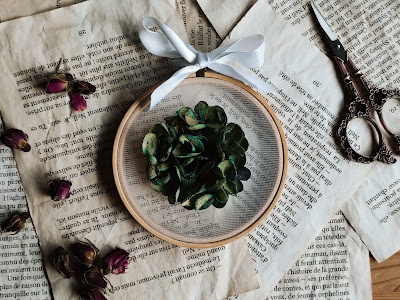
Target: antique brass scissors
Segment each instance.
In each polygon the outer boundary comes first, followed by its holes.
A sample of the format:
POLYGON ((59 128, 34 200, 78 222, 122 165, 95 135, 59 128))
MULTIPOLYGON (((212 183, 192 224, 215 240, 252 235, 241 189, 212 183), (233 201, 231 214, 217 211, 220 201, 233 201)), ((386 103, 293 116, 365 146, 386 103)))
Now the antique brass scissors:
POLYGON ((348 159, 363 163, 369 163, 375 160, 390 164, 395 163, 396 160, 383 139, 383 134, 374 119, 373 111, 375 111, 382 126, 396 145, 394 151, 400 151, 400 133, 398 129, 400 126, 400 94, 399 90, 387 91, 387 90, 374 87, 365 80, 362 73, 348 56, 346 51, 313 2, 311 2, 311 6, 316 17, 324 33, 328 47, 333 55, 333 59, 339 68, 345 84, 350 95, 350 102, 343 120, 340 122, 337 133, 340 145, 348 159), (368 122, 376 132, 377 138, 377 142, 376 146, 369 155, 361 154, 357 152, 352 141, 349 137, 348 123, 357 118, 361 118, 368 122))

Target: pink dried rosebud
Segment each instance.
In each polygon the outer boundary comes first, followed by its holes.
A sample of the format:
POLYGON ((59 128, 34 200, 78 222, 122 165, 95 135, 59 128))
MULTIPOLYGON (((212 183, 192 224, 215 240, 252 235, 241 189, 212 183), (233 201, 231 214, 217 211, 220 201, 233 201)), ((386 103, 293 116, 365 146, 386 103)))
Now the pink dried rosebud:
POLYGON ((56 73, 51 76, 48 82, 46 89, 47 93, 58 93, 67 91, 69 87, 69 82, 73 81, 73 76, 70 74, 60 74, 56 73))
POLYGON ((75 89, 81 93, 84 94, 90 94, 95 92, 96 91, 96 87, 88 82, 84 81, 78 81, 75 86, 74 89, 75 89))
POLYGON ((75 260, 66 252, 64 248, 60 246, 55 251, 55 253, 54 264, 57 271, 66 278, 68 279, 74 276, 78 272, 79 268, 79 263, 75 260))
POLYGON ((124 273, 130 262, 129 252, 119 248, 116 248, 108 253, 104 258, 103 267, 104 274, 109 274, 110 272, 114 274, 117 274, 124 273))
POLYGON ((97 270, 91 269, 84 273, 84 281, 91 286, 96 287, 94 288, 99 288, 103 290, 107 287, 108 283, 107 281, 101 272, 97 270))
POLYGON ((30 216, 28 212, 21 212, 23 213, 18 212, 14 212, 9 219, 4 222, 1 227, 3 231, 12 234, 16 234, 21 231, 24 227, 26 221, 30 216))
POLYGON ((107 300, 107 299, 99 289, 95 288, 86 288, 80 293, 83 298, 90 300, 107 300))
POLYGON ((88 243, 81 241, 79 241, 79 242, 71 244, 70 247, 70 251, 77 260, 83 264, 88 265, 92 265, 95 260, 97 259, 99 252, 99 251, 93 244, 88 242, 88 243))
POLYGON ((8 129, 4 131, 4 132, 1 136, 1 141, 7 146, 13 149, 19 149, 25 152, 26 152, 30 151, 31 147, 28 143, 28 135, 26 134, 22 131, 18 129, 8 129))
POLYGON ((70 92, 69 94, 71 101, 71 103, 75 110, 79 112, 85 110, 87 107, 87 103, 83 96, 78 92, 70 92))
POLYGON ((70 189, 72 185, 73 184, 69 181, 60 179, 55 179, 49 183, 50 188, 51 198, 55 201, 64 199, 69 198, 70 194, 70 189))

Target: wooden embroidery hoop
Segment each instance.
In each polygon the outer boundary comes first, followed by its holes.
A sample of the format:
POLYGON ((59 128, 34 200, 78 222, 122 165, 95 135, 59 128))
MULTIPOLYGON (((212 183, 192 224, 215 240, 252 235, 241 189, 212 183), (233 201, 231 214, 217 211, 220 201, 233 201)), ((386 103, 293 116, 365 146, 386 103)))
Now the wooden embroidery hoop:
POLYGON ((283 164, 281 169, 282 173, 278 187, 272 201, 262 215, 249 226, 245 229, 237 234, 228 238, 213 242, 199 243, 187 242, 172 238, 156 230, 140 217, 138 213, 132 206, 128 200, 124 188, 124 183, 119 170, 121 163, 118 155, 121 142, 121 134, 128 119, 139 115, 150 101, 150 95, 161 83, 155 85, 141 95, 132 105, 126 113, 118 129, 114 143, 112 161, 114 178, 118 192, 126 208, 136 221, 148 231, 161 239, 173 244, 184 247, 197 248, 212 248, 227 244, 236 240, 246 235, 263 221, 269 215, 276 204, 282 191, 287 173, 288 161, 288 153, 286 141, 283 129, 277 117, 272 109, 267 103, 263 97, 246 85, 239 81, 226 76, 211 72, 201 71, 188 77, 204 77, 222 80, 233 84, 250 93, 253 97, 254 101, 258 101, 270 115, 278 132, 282 145, 283 164))

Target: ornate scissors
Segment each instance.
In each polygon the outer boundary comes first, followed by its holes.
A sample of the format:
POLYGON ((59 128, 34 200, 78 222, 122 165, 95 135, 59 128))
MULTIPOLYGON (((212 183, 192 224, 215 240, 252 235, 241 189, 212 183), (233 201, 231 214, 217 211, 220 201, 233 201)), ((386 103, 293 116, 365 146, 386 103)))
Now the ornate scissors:
POLYGON ((350 95, 350 102, 343 120, 339 123, 338 134, 339 142, 344 151, 345 155, 351 160, 364 163, 369 163, 376 160, 390 164, 397 162, 392 153, 387 147, 380 129, 374 120, 372 112, 375 110, 381 124, 396 145, 396 151, 400 151, 400 138, 398 130, 400 123, 400 94, 399 90, 390 91, 373 87, 363 77, 363 75, 348 56, 346 51, 313 2, 311 2, 311 6, 316 17, 325 35, 327 44, 333 55, 333 59, 339 68, 345 84, 350 95), (377 145, 370 155, 364 155, 357 152, 352 145, 352 141, 349 137, 349 132, 348 128, 349 122, 357 118, 362 118, 369 123, 373 127, 377 134, 378 140, 377 145), (395 130, 394 131, 394 126, 398 126, 395 130), (387 104, 386 108, 384 109, 385 104, 387 104))

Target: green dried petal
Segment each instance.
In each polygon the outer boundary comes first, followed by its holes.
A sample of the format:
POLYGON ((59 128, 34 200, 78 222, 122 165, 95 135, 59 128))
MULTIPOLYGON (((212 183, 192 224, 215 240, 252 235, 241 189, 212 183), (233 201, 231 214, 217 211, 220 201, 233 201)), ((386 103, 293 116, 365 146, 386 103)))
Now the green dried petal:
POLYGON ((191 130, 200 130, 206 128, 206 125, 204 124, 196 124, 198 125, 191 126, 187 129, 191 130))
POLYGON ((153 133, 158 137, 162 135, 167 135, 168 133, 168 132, 161 124, 157 124, 153 126, 152 126, 149 131, 149 133, 153 133))
POLYGON ((148 178, 151 180, 155 179, 158 175, 157 169, 156 165, 152 165, 150 164, 148 168, 148 178))
POLYGON ((231 161, 227 160, 220 162, 217 167, 220 169, 225 179, 232 181, 235 180, 237 174, 236 171, 235 167, 231 161))
POLYGON ((215 193, 214 191, 214 200, 213 205, 218 208, 221 208, 225 206, 228 200, 228 196, 224 189, 220 188, 222 189, 218 189, 215 193))
POLYGON ((176 173, 177 177, 179 181, 180 183, 182 179, 180 170, 179 170, 178 166, 174 166, 174 169, 176 173))
POLYGON ((224 128, 222 139, 222 143, 225 144, 229 144, 233 142, 240 142, 244 137, 244 133, 238 124, 230 123, 224 128))
POLYGON ((203 121, 206 126, 211 128, 218 129, 222 128, 226 125, 227 119, 226 115, 224 111, 221 107, 217 106, 213 106, 211 107, 210 107, 205 111, 203 121))
POLYGON ((196 114, 200 117, 200 120, 204 120, 205 113, 207 112, 208 107, 209 107, 207 103, 203 101, 201 101, 195 106, 194 110, 196 114))
POLYGON ((236 194, 242 191, 243 191, 243 185, 241 181, 239 180, 234 180, 233 183, 236 187, 236 194))
POLYGON ((237 167, 238 163, 239 159, 238 161, 238 156, 233 154, 229 155, 228 159, 232 162, 236 169, 238 169, 237 167))
POLYGON ((180 188, 179 185, 175 192, 169 193, 168 198, 169 203, 172 204, 177 204, 178 202, 179 197, 180 193, 180 188))
POLYGON ((227 145, 223 144, 221 145, 221 149, 227 154, 240 156, 244 156, 245 154, 245 150, 239 145, 235 142, 234 142, 227 145))
POLYGON ((152 182, 150 182, 150 185, 153 190, 162 194, 168 196, 169 192, 169 190, 168 186, 164 185, 158 185, 152 182))
POLYGON ((243 156, 239 156, 238 158, 238 162, 236 168, 238 170, 244 167, 246 163, 246 157, 244 154, 243 156))
POLYGON ((213 194, 206 194, 199 197, 195 200, 195 204, 194 206, 195 210, 198 210, 203 208, 203 206, 205 206, 204 208, 206 208, 212 204, 213 196, 213 194))
POLYGON ((198 124, 197 116, 196 115, 191 108, 185 107, 183 107, 177 112, 178 114, 189 126, 193 126, 198 124))
POLYGON ((143 140, 142 147, 143 154, 146 156, 153 156, 156 154, 158 143, 158 139, 155 133, 147 133, 143 140))
POLYGON ((211 194, 206 194, 199 197, 199 198, 195 200, 195 210, 205 209, 209 207, 212 204, 213 200, 213 195, 211 194))
POLYGON ((226 183, 227 182, 226 179, 221 179, 217 181, 213 184, 213 185, 207 188, 207 192, 209 193, 213 193, 218 190, 222 188, 226 183))
POLYGON ((168 172, 165 176, 159 177, 158 177, 152 181, 152 183, 158 186, 163 186, 165 185, 170 181, 171 177, 169 173, 168 172))
POLYGON ((216 147, 218 154, 221 160, 225 160, 225 154, 222 149, 221 146, 222 145, 217 144, 216 147))
POLYGON ((173 127, 172 127, 169 125, 165 123, 161 123, 161 126, 165 129, 168 134, 170 138, 171 139, 169 139, 171 143, 175 141, 177 138, 177 134, 173 127))
POLYGON ((158 165, 157 166, 157 171, 164 171, 168 170, 170 164, 169 162, 165 162, 163 163, 162 163, 158 165))
POLYGON ((231 182, 233 181, 228 181, 223 187, 228 194, 235 195, 237 194, 237 191, 235 183, 231 182))
POLYGON ((199 176, 200 175, 204 174, 208 172, 214 167, 215 163, 215 161, 211 160, 213 161, 208 161, 200 167, 199 171, 198 172, 199 176))
POLYGON ((187 166, 194 161, 194 160, 193 156, 192 158, 188 158, 184 159, 184 160, 181 165, 182 167, 186 167, 187 166))
POLYGON ((243 151, 247 151, 249 145, 248 141, 244 136, 241 141, 238 143, 240 147, 241 147, 245 150, 243 151))

